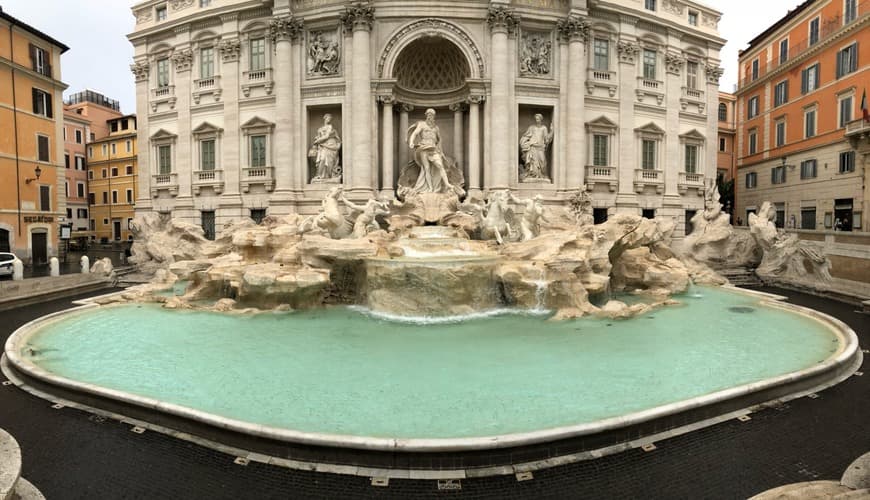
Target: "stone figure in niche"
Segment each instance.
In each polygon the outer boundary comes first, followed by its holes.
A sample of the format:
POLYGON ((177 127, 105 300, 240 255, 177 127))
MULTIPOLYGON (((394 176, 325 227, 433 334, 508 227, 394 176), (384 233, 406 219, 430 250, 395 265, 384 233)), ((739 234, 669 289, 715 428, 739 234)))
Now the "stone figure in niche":
POLYGON ((318 32, 314 36, 310 43, 309 50, 309 74, 322 75, 330 75, 337 74, 339 69, 339 52, 338 43, 325 37, 322 32, 318 32))
POLYGON ((520 240, 525 241, 532 239, 540 234, 540 221, 548 222, 543 204, 543 197, 539 194, 529 199, 521 199, 508 192, 509 200, 514 204, 523 206, 523 213, 519 220, 520 240))
POLYGON ((408 145, 413 150, 414 160, 420 168, 416 182, 412 189, 417 192, 431 192, 440 193, 453 191, 453 187, 450 182, 445 167, 445 156, 441 147, 441 140, 439 128, 435 123, 435 110, 430 108, 425 111, 426 120, 419 122, 409 129, 408 145))
POLYGON ((308 156, 313 159, 315 167, 315 174, 311 181, 313 183, 317 183, 340 182, 342 171, 339 159, 339 153, 341 146, 341 141, 339 136, 332 124, 332 115, 327 113, 323 117, 324 124, 318 129, 312 145, 308 152, 308 156))
POLYGON ((526 35, 523 40, 523 44, 520 65, 521 74, 539 76, 550 74, 550 64, 551 42, 540 35, 526 35))
POLYGON ((531 125, 520 139, 520 148, 522 153, 523 167, 521 174, 521 180, 525 182, 546 181, 550 179, 547 176, 547 150, 553 139, 554 131, 551 123, 550 128, 543 124, 543 115, 539 114, 535 114, 535 124, 531 125))

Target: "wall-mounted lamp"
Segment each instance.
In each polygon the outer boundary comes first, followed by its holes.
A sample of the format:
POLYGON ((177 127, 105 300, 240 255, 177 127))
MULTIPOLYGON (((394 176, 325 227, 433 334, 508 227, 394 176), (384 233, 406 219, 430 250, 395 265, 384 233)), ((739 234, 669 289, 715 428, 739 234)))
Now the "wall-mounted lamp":
POLYGON ((42 172, 42 169, 37 165, 34 171, 35 177, 36 178, 25 178, 25 183, 28 184, 36 180, 39 180, 40 177, 42 172))
POLYGON ((781 167, 786 167, 786 165, 789 169, 793 170, 795 169, 795 165, 794 164, 788 165, 786 164, 787 158, 788 157, 784 156, 781 159, 782 163, 781 167))

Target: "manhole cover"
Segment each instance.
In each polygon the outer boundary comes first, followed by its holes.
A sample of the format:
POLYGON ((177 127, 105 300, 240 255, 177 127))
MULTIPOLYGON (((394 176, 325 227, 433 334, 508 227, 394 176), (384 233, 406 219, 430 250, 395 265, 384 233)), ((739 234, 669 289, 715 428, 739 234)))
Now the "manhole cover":
POLYGON ((736 306, 732 307, 727 308, 730 312, 739 313, 751 313, 755 311, 755 309, 750 307, 740 306, 736 306))

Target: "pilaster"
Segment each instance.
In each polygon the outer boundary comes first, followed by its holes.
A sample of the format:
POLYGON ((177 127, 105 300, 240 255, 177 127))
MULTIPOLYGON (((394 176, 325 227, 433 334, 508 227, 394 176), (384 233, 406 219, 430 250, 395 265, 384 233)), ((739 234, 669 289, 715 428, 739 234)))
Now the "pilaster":
POLYGON ((567 93, 567 122, 566 177, 567 189, 571 190, 582 187, 584 183, 586 157, 585 150, 586 142, 584 124, 585 102, 585 88, 584 83, 586 75, 586 60, 584 52, 585 45, 589 35, 589 25, 585 18, 578 15, 572 15, 559 21, 558 26, 560 34, 568 43, 568 79, 569 85, 567 93))
POLYGON ((502 5, 490 5, 487 20, 491 33, 491 95, 488 107, 491 107, 491 116, 492 124, 502 124, 498 126, 489 126, 491 141, 491 156, 488 170, 485 174, 484 182, 491 189, 505 189, 509 187, 510 175, 514 170, 510 162, 512 142, 510 135, 511 127, 505 126, 514 122, 511 111, 509 86, 511 81, 509 58, 508 37, 516 29, 518 19, 513 10, 502 5))
POLYGON ((357 1, 347 7, 340 17, 345 29, 352 33, 352 53, 350 90, 351 98, 351 152, 352 164, 346 181, 350 186, 351 191, 363 197, 370 196, 373 189, 371 135, 373 102, 371 90, 371 75, 370 34, 374 18, 374 9, 368 1, 357 1))

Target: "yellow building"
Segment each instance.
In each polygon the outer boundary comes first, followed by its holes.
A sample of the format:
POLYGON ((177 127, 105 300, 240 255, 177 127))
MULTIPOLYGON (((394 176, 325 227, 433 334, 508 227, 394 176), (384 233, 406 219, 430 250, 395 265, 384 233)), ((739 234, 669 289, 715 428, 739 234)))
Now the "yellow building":
POLYGON ((127 115, 107 120, 109 135, 88 144, 88 192, 90 211, 90 230, 94 232, 96 241, 101 242, 124 241, 132 239, 130 224, 134 216, 134 208, 137 192, 137 124, 135 115, 127 115))
POLYGON ((57 255, 60 218, 66 215, 65 192, 64 142, 62 138, 63 116, 62 92, 66 87, 60 80, 60 57, 69 47, 0 10, 0 181, 0 252, 13 252, 26 263, 43 264, 52 256, 57 255))

